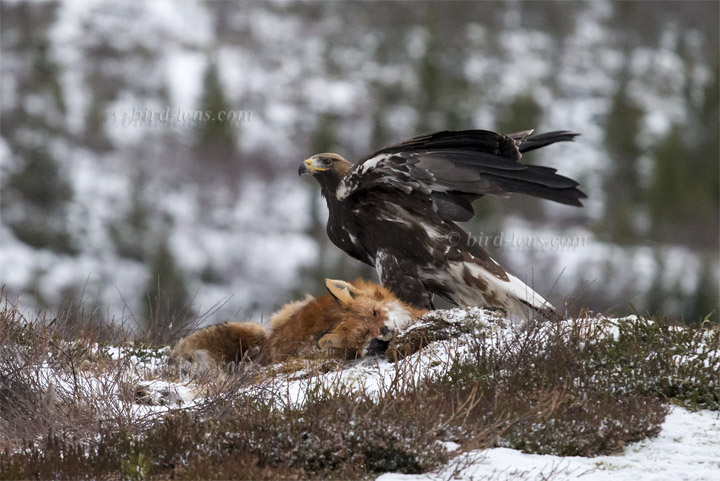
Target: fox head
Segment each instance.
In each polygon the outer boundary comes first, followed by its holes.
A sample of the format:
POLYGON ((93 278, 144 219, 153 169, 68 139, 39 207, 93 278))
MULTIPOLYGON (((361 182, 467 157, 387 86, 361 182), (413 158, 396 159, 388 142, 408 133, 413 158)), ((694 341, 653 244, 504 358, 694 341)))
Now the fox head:
POLYGON ((391 339, 401 330, 407 327, 416 319, 422 316, 427 311, 414 308, 400 300, 387 289, 377 284, 358 280, 351 283, 339 280, 326 279, 326 287, 339 305, 337 326, 326 336, 321 337, 318 341, 319 347, 351 347, 360 348, 365 341, 374 340, 387 341, 391 339), (340 340, 344 340, 344 346, 336 345, 340 340), (337 335, 334 339, 333 334, 337 335))

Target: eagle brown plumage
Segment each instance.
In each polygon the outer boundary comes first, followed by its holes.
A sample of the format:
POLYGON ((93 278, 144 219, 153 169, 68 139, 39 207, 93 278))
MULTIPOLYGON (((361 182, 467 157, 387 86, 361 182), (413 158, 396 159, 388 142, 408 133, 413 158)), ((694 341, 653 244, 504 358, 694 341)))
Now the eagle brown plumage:
POLYGON ((567 131, 556 131, 534 136, 528 131, 504 135, 484 130, 446 131, 416 137, 381 149, 354 163, 334 153, 316 154, 300 164, 299 174, 310 173, 318 182, 329 209, 327 232, 332 242, 355 259, 375 267, 382 284, 403 300, 420 308, 432 309, 432 295, 436 294, 459 306, 483 305, 503 308, 513 315, 525 317, 533 310, 554 309, 547 301, 497 263, 454 222, 469 220, 474 214, 472 202, 485 194, 505 195, 520 193, 569 205, 582 206, 580 200, 586 197, 574 180, 558 175, 553 168, 519 163, 522 154, 557 142, 573 140, 578 134, 567 131))

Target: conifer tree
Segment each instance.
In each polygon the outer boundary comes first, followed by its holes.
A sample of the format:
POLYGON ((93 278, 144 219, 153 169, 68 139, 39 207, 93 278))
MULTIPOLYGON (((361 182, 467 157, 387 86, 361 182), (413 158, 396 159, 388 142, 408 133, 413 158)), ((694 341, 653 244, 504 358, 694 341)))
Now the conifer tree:
POLYGON ((237 146, 238 136, 236 127, 232 120, 228 118, 232 109, 223 89, 218 67, 215 61, 209 61, 203 77, 203 91, 199 107, 198 117, 192 120, 195 126, 194 143, 195 156, 200 164, 199 172, 212 181, 223 180, 236 189, 242 170, 237 146))
POLYGON ((52 59, 47 32, 55 20, 57 4, 18 3, 14 4, 3 4, 3 28, 10 28, 15 36, 3 36, 3 40, 15 39, 3 46, 7 53, 32 61, 18 63, 13 97, 20 99, 31 97, 42 100, 44 108, 40 110, 28 108, 29 102, 18 101, 3 112, 2 121, 3 136, 7 141, 13 165, 2 181, 3 196, 0 202, 3 212, 3 220, 20 240, 36 248, 46 248, 65 253, 75 253, 76 248, 66 227, 65 217, 67 205, 73 196, 72 186, 61 168, 61 154, 50 146, 61 142, 65 134, 65 115, 66 107, 60 79, 60 69, 52 59), (42 137, 42 144, 36 141, 42 137))
POLYGON ((604 181, 604 188, 606 195, 606 206, 602 232, 612 240, 619 243, 633 243, 637 238, 638 234, 635 224, 635 217, 641 206, 642 193, 637 168, 637 162, 642 152, 637 142, 637 138, 644 115, 643 110, 633 103, 627 92, 629 77, 628 66, 625 66, 605 124, 605 142, 608 152, 609 164, 604 181))
POLYGON ((180 330, 184 328, 192 317, 191 301, 184 274, 176 262, 166 236, 162 236, 153 255, 150 266, 150 277, 142 299, 142 323, 141 327, 147 339, 155 342, 166 343, 180 330))
POLYGON ((684 219, 687 212, 688 197, 691 193, 690 180, 687 176, 688 170, 687 163, 688 153, 684 144, 683 133, 679 125, 673 125, 663 140, 658 143, 655 152, 655 162, 651 185, 648 191, 648 206, 653 225, 653 238, 659 240, 672 240, 672 227, 684 219))
POLYGON ((134 179, 130 200, 130 207, 122 217, 111 224, 110 229, 110 234, 115 244, 116 252, 123 257, 139 261, 143 261, 148 254, 146 246, 151 226, 151 213, 145 198, 144 174, 140 173, 134 179))
MULTIPOLYGON (((541 113, 541 108, 531 93, 525 93, 517 96, 506 106, 501 106, 496 125, 496 131, 503 133, 510 133, 523 130, 539 128, 541 113)), ((523 159, 523 162, 530 162, 530 157, 523 159)))

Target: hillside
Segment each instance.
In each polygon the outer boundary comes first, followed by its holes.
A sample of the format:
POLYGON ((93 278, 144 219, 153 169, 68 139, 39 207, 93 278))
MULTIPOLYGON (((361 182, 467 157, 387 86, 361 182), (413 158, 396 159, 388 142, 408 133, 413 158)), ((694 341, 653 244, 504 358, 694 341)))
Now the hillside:
POLYGON ((710 2, 625 2, 593 1, 561 6, 552 2, 417 3, 409 12, 399 4, 258 2, 236 4, 158 1, 126 4, 95 0, 83 3, 3 2, 0 149, 0 282, 27 313, 82 304, 104 319, 143 325, 164 302, 173 310, 192 303, 192 311, 210 321, 262 319, 292 294, 315 290, 326 277, 348 279, 376 275, 329 245, 324 229, 326 209, 315 185, 297 179, 297 165, 314 152, 337 151, 352 160, 391 142, 434 130, 478 128, 502 131, 569 129, 583 134, 576 141, 529 154, 524 161, 549 166, 578 181, 589 197, 583 210, 521 197, 479 199, 474 221, 466 226, 476 237, 491 236, 490 254, 556 306, 569 299, 597 311, 661 313, 697 321, 718 308, 718 133, 717 4, 710 2), (230 122, 208 121, 223 112, 235 115, 230 122), (165 302, 156 300, 157 288, 168 293, 165 302))

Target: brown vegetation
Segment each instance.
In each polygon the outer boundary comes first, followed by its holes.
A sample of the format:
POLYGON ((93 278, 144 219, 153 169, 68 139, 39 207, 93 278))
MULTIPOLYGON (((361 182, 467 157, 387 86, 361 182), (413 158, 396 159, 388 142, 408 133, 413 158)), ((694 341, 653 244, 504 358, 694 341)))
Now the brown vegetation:
MULTIPOLYGON (((312 361, 236 371, 208 385, 206 399, 192 406, 139 415, 135 388, 149 379, 177 380, 177 374, 163 367, 167 354, 124 343, 122 348, 98 345, 88 332, 67 340, 67 324, 40 318, 30 324, 7 302, 0 314, 0 424, 0 479, 56 478, 145 479, 254 479, 361 478, 384 472, 421 473, 443 465, 451 455, 440 444, 454 441, 462 451, 505 445, 528 452, 591 456, 618 452, 628 444, 657 434, 671 401, 692 408, 720 409, 719 373, 720 330, 717 326, 681 327, 664 320, 625 319, 613 321, 589 319, 551 323, 528 323, 521 328, 511 328, 493 313, 477 309, 464 316, 440 312, 430 314, 410 332, 420 343, 420 351, 388 366, 392 376, 375 391, 343 383, 343 372, 360 362, 369 370, 367 361, 335 362, 331 371, 323 360, 314 372, 312 361), (289 393, 293 369, 303 368, 303 403, 293 402, 289 393), (439 342, 434 339, 449 332, 451 339, 439 342), (153 370, 145 370, 156 360, 162 363, 153 370)), ((397 352, 405 348, 400 341, 393 343, 397 352)))

